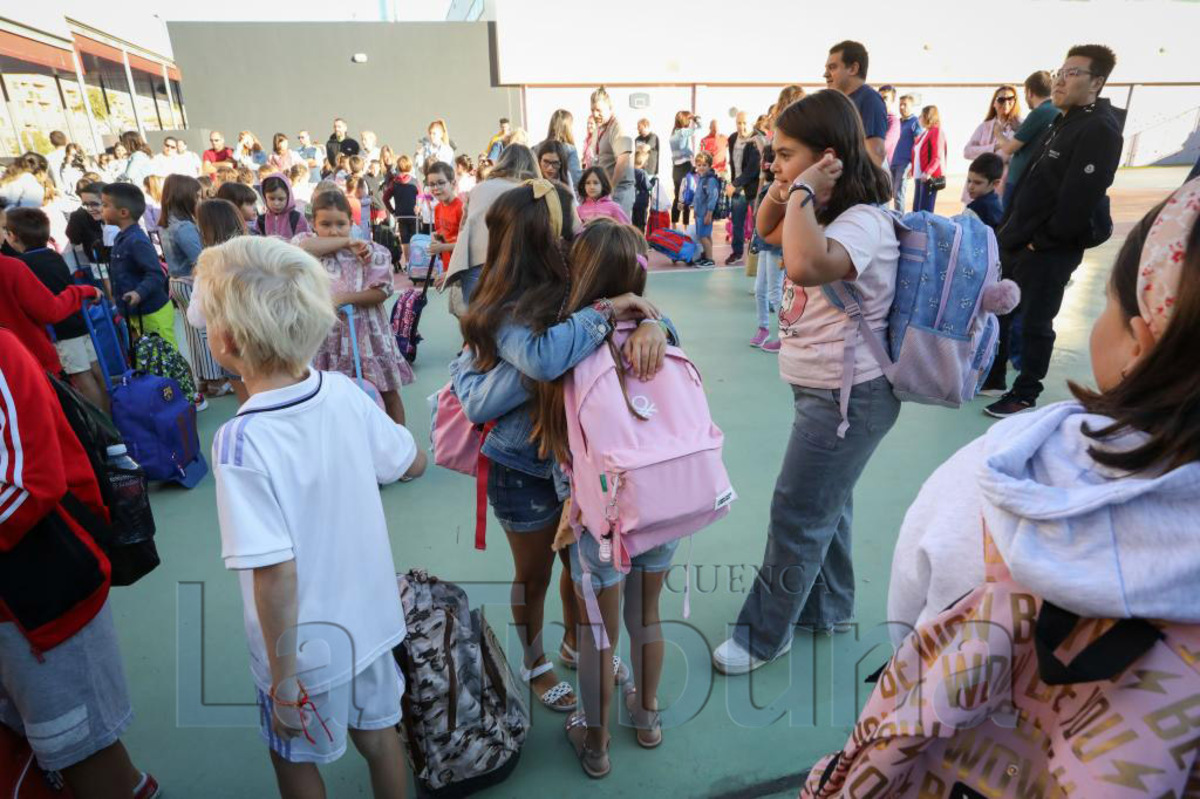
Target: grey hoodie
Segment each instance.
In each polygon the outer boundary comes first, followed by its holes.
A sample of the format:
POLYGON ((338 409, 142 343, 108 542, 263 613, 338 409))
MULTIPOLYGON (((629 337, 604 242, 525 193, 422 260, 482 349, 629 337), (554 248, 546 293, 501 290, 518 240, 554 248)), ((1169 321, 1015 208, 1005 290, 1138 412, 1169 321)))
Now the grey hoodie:
MULTIPOLYGON (((960 450, 930 477, 906 515, 895 550, 888 604, 889 620, 913 625, 931 618, 983 581, 981 517, 987 525, 1015 580, 1047 600, 1086 617, 1116 618, 1137 617, 1188 623, 1200 623, 1200 462, 1159 474, 1130 475, 1097 464, 1086 451, 1097 443, 1081 430, 1104 428, 1107 418, 1087 414, 1077 402, 1064 402, 997 423, 988 433, 960 450)), ((1144 434, 1130 433, 1103 443, 1105 449, 1122 450, 1136 446, 1144 434)), ((903 637, 903 627, 895 625, 892 639, 903 637)))

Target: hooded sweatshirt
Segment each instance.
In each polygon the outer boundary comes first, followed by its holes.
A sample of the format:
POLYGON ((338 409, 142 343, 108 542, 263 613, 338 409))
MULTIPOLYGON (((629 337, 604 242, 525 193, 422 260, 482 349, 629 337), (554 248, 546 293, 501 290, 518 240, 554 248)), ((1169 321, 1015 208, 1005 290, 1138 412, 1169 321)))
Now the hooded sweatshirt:
POLYGON ((258 218, 258 227, 262 235, 280 237, 289 242, 295 235, 311 231, 303 213, 296 209, 296 203, 289 179, 283 173, 277 172, 265 179, 278 178, 282 180, 287 194, 287 201, 282 213, 273 213, 268 210, 258 218))
MULTIPOLYGON (((1195 520, 1200 513, 1200 463, 1192 463, 1164 473, 1130 474, 1097 464, 1088 453, 1089 447, 1127 451, 1146 439, 1143 433, 1128 433, 1100 443, 1084 435, 1083 428, 1100 429, 1110 420, 1088 413, 1077 402, 1064 402, 1005 420, 954 455, 930 477, 906 515, 895 549, 888 603, 888 620, 914 625, 925 622, 983 582, 982 518, 1015 580, 1046 600, 1087 618, 1143 618, 1193 624, 1200 621, 1200 551, 1195 520)), ((905 636, 901 625, 893 625, 893 640, 905 636)))

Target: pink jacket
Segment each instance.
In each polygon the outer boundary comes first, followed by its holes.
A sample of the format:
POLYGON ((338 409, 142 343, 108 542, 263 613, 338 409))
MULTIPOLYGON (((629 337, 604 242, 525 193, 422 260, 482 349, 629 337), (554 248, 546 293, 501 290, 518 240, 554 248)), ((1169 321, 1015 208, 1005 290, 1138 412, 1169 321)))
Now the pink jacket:
MULTIPOLYGON (((964 157, 970 161, 985 153, 994 152, 996 142, 995 127, 995 120, 985 120, 977 127, 964 148, 964 157)), ((1019 117, 1003 129, 1011 134, 1015 133, 1022 123, 1022 119, 1019 117)), ((1001 155, 1005 162, 1009 161, 1009 156, 1001 155)))
POLYGON ((622 208, 609 197, 603 197, 598 200, 585 199, 578 207, 578 214, 581 221, 586 224, 596 217, 606 217, 623 224, 630 224, 630 220, 622 208))

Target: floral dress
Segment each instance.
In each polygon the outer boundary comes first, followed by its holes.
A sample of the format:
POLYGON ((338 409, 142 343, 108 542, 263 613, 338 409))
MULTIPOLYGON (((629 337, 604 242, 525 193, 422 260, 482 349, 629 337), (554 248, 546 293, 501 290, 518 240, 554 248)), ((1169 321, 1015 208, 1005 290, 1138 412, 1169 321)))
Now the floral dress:
MULTIPOLYGON (((399 391, 402 385, 411 384, 415 379, 412 369, 400 354, 382 303, 372 307, 356 307, 353 315, 363 376, 381 391, 399 391)), ((367 263, 363 263, 347 248, 319 259, 332 280, 332 290, 335 294, 357 292, 374 288, 382 290, 389 296, 393 293, 391 257, 386 248, 371 242, 371 251, 367 263)), ((317 370, 341 372, 353 378, 355 371, 350 331, 346 315, 339 310, 338 321, 314 358, 313 365, 317 370)), ((292 240, 297 242, 314 237, 313 233, 302 233, 292 240)))

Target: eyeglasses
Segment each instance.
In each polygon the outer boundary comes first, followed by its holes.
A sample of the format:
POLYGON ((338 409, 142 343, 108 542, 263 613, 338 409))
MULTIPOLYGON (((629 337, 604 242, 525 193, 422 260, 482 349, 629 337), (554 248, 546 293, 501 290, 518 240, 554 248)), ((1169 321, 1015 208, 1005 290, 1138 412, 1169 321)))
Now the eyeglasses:
POLYGON ((1053 71, 1052 76, 1054 82, 1064 81, 1068 79, 1072 79, 1081 75, 1097 76, 1097 73, 1078 67, 1072 67, 1053 71))
POLYGON ((548 159, 542 159, 540 163, 543 166, 553 167, 557 167, 561 166, 561 161, 557 159, 552 160, 548 159))
POLYGON ((85 209, 92 209, 90 210, 98 209, 102 207, 101 203, 97 202, 83 202, 82 205, 85 209))

